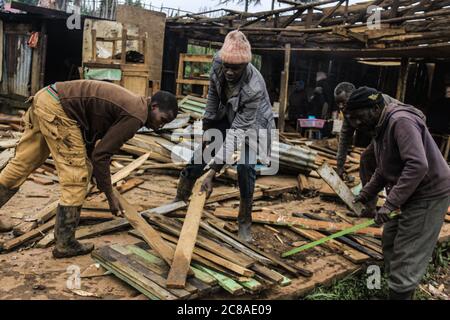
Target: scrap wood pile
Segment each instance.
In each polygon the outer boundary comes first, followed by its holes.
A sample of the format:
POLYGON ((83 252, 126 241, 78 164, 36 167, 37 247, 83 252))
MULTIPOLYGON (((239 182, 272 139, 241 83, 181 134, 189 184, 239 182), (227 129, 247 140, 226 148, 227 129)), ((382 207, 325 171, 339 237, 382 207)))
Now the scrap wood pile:
MULTIPOLYGON (((287 286, 297 279, 314 279, 316 271, 307 258, 312 256, 320 258, 337 253, 352 263, 361 263, 372 259, 381 260, 380 228, 369 227, 352 234, 322 243, 307 251, 281 258, 282 254, 338 231, 346 229, 364 220, 349 216, 346 207, 326 200, 331 198, 345 203, 354 213, 361 209, 351 203, 352 192, 338 180, 329 166, 334 166, 335 143, 328 141, 321 144, 306 140, 294 133, 283 134, 280 144, 283 175, 258 178, 254 194, 253 231, 254 241, 250 244, 243 242, 236 236, 239 193, 235 186, 237 171, 233 168, 226 169, 219 179, 221 183, 209 199, 199 192, 199 182, 195 187, 190 203, 178 202, 160 206, 149 206, 129 198, 129 190, 139 189, 173 198, 177 175, 192 154, 191 142, 195 128, 202 128, 193 113, 200 111, 183 109, 182 113, 158 135, 153 132, 138 133, 122 147, 122 153, 113 157, 111 162, 112 180, 125 213, 124 218, 111 215, 106 198, 93 186, 81 212, 81 224, 76 233, 76 239, 87 239, 108 233, 131 229, 130 233, 136 237, 136 242, 125 245, 102 246, 93 252, 92 257, 107 270, 151 299, 191 299, 204 297, 213 292, 237 295, 263 295, 275 286, 287 286), (157 179, 167 175, 174 183, 165 185, 157 179)), ((4 252, 32 247, 47 248, 54 244, 53 228, 58 201, 51 201, 42 208, 37 208, 36 212, 18 218, 18 223, 11 235, 1 246, 4 252)), ((0 116, 1 132, 0 148, 4 149, 0 155, 3 168, 14 152, 14 146, 20 137, 20 117, 0 116)), ((57 177, 53 162, 50 157, 30 178, 35 183, 44 185, 44 178, 57 186, 57 177)), ((348 171, 354 166, 362 150, 354 148, 350 155, 351 159, 348 171)), ((197 107, 204 108, 204 103, 197 103, 197 107)))

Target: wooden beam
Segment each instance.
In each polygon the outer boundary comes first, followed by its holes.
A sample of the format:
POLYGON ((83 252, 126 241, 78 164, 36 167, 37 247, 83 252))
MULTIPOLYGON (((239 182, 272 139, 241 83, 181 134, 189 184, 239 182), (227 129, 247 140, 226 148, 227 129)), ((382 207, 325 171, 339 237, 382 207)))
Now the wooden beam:
MULTIPOLYGON (((353 226, 351 224, 334 222, 317 221, 301 218, 297 218, 290 216, 285 216, 260 212, 253 212, 252 217, 254 222, 282 226, 293 226, 320 231, 334 232, 348 229, 353 226)), ((226 208, 219 208, 213 213, 216 217, 224 219, 237 219, 238 214, 237 210, 226 208)), ((381 237, 382 229, 378 228, 369 227, 357 231, 358 234, 368 235, 376 237, 381 237)))
POLYGON ((399 71, 399 75, 397 83, 397 86, 396 99, 400 101, 404 102, 406 92, 408 75, 409 71, 409 58, 402 58, 401 62, 401 66, 399 71))
POLYGON ((170 248, 160 236, 145 220, 137 211, 134 207, 125 200, 118 191, 114 189, 113 192, 119 201, 124 211, 125 218, 129 221, 133 228, 139 231, 142 235, 147 244, 161 256, 168 264, 172 263, 174 253, 172 248, 170 248))
POLYGON ((208 220, 209 225, 203 224, 202 225, 203 228, 219 237, 222 240, 239 249, 240 248, 236 246, 236 242, 244 248, 240 250, 250 256, 246 251, 250 250, 255 255, 258 257, 263 257, 263 259, 254 258, 266 265, 268 260, 272 264, 277 265, 281 267, 292 274, 296 276, 300 274, 306 277, 311 277, 313 273, 308 270, 299 268, 298 267, 294 268, 287 263, 281 259, 269 253, 265 252, 261 250, 257 247, 247 242, 242 241, 238 237, 224 229, 219 226, 216 219, 212 215, 213 219, 208 220))
POLYGON ((299 9, 301 10, 297 10, 297 12, 288 18, 281 26, 281 28, 285 28, 291 24, 293 22, 299 17, 301 16, 306 9, 299 9))
MULTIPOLYGON (((216 242, 211 240, 204 236, 198 235, 197 237, 196 246, 207 250, 223 258, 233 262, 239 265, 247 268, 254 264, 255 260, 248 257, 242 254, 236 252, 216 242)), ((171 234, 178 237, 180 236, 180 231, 172 222, 169 226, 169 219, 162 219, 162 217, 153 216, 151 220, 153 223, 157 224, 158 227, 171 234)))
POLYGON ((2 244, 0 244, 0 249, 3 250, 10 250, 19 246, 27 242, 40 236, 42 237, 44 233, 54 227, 55 221, 55 219, 53 219, 35 229, 16 238, 7 241, 2 244))
MULTIPOLYGON (((241 275, 245 277, 254 277, 254 272, 231 261, 223 258, 217 255, 206 250, 202 249, 198 247, 194 247, 193 252, 194 255, 197 255, 229 270, 237 274, 241 275)), ((180 240, 172 236, 162 233, 161 232, 161 236, 165 239, 175 244, 180 243, 180 240)))
POLYGON ((185 285, 187 275, 192 257, 201 218, 206 199, 206 193, 201 191, 202 184, 208 172, 204 176, 197 180, 194 186, 191 199, 183 225, 175 252, 172 265, 167 280, 167 286, 171 288, 183 288, 185 285))
POLYGON ((359 216, 361 215, 364 208, 363 204, 357 203, 353 203, 354 198, 355 198, 352 192, 340 178, 334 170, 325 162, 317 171, 323 180, 331 187, 347 206, 355 212, 359 216))
POLYGON ((278 128, 281 134, 284 130, 285 126, 285 113, 287 108, 289 91, 289 76, 290 64, 291 50, 291 46, 289 43, 285 45, 285 56, 284 71, 282 72, 281 83, 280 97, 279 108, 279 113, 278 128))
POLYGON ((336 11, 342 4, 345 0, 339 0, 339 1, 332 10, 323 16, 315 25, 316 27, 318 26, 335 13, 336 11))

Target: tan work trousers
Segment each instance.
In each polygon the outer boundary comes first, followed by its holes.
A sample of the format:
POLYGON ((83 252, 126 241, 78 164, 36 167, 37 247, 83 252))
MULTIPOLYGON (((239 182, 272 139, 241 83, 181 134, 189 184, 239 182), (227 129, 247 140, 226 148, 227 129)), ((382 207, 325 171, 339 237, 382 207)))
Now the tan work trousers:
POLYGON ((86 149, 81 131, 76 121, 68 118, 61 105, 58 98, 52 96, 45 87, 37 93, 33 99, 33 104, 24 116, 25 131, 16 148, 16 152, 14 157, 0 174, 0 184, 10 189, 15 189, 20 187, 34 170, 40 167, 51 154, 57 169, 61 190, 60 204, 66 206, 81 206, 85 198, 92 171, 92 167, 86 153, 86 149))

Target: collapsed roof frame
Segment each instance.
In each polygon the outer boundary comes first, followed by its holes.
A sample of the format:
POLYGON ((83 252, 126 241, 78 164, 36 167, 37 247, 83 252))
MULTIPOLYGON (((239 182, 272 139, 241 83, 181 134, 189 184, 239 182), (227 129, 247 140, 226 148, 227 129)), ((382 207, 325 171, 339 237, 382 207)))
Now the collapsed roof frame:
POLYGON ((167 28, 186 37, 198 44, 220 46, 224 37, 230 30, 239 29, 247 35, 256 51, 284 50, 284 45, 290 42, 293 50, 297 50, 302 54, 320 54, 327 55, 336 53, 343 56, 358 57, 437 57, 448 58, 450 54, 450 0, 373 0, 348 6, 348 0, 329 0, 300 4, 290 0, 279 0, 291 6, 280 9, 255 13, 247 13, 226 9, 219 9, 194 15, 190 14, 167 19, 167 28), (367 10, 370 5, 377 6, 379 10, 380 23, 377 28, 366 23, 372 21, 374 13, 367 10), (221 11, 226 12, 222 17, 208 18, 205 14, 221 11), (332 6, 323 6, 328 4, 335 4, 332 6))

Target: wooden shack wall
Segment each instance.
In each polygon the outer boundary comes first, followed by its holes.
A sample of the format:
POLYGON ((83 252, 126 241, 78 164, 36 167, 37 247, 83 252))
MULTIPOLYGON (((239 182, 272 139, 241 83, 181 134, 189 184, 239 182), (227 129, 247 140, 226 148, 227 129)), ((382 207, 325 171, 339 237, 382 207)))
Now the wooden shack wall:
POLYGON ((163 56, 164 48, 164 39, 165 31, 166 15, 163 13, 147 10, 133 6, 119 5, 117 8, 116 21, 123 23, 126 23, 138 25, 141 30, 148 33, 149 40, 148 47, 148 55, 150 58, 149 64, 150 70, 150 74, 149 76, 150 80, 161 81, 162 73, 163 56))

